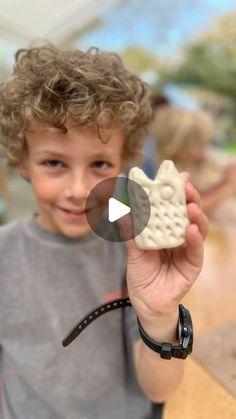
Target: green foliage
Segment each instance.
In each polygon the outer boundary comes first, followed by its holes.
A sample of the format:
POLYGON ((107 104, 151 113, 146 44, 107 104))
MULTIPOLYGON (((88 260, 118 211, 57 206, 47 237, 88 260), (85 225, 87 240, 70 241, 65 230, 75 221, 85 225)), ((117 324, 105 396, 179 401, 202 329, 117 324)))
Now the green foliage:
POLYGON ((236 61, 227 56, 227 51, 221 46, 209 45, 205 45, 202 43, 188 48, 184 62, 176 72, 173 77, 175 81, 200 85, 212 90, 219 92, 226 95, 232 96, 236 99, 236 61))
POLYGON ((202 86, 203 87, 223 94, 232 97, 236 102, 236 14, 225 16, 214 25, 209 32, 196 43, 187 47, 184 54, 184 58, 181 64, 177 70, 172 72, 171 78, 176 82, 183 83, 189 83, 202 86))

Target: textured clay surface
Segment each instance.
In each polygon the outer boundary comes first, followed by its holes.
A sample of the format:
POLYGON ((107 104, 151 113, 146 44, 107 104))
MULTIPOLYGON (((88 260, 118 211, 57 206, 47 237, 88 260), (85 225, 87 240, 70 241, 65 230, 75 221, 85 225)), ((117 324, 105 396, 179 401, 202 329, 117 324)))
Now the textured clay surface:
MULTIPOLYGON (((161 165, 154 180, 149 179, 142 170, 136 167, 132 168, 129 172, 129 178, 139 184, 144 190, 148 196, 151 207, 151 213, 148 223, 142 232, 135 237, 136 246, 142 249, 164 249, 177 247, 181 245, 185 242, 185 234, 186 228, 189 222, 187 215, 186 203, 185 198, 184 183, 171 160, 165 160, 161 165)), ((146 211, 145 202, 138 194, 130 181, 130 187, 128 186, 131 210, 133 215, 134 233, 138 228, 146 211)))

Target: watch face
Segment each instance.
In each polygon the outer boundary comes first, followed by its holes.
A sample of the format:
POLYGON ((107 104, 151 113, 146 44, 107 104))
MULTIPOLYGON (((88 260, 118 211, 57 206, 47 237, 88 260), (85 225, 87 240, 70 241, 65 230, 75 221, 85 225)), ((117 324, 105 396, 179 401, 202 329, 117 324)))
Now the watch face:
POLYGON ((181 323, 179 319, 178 326, 178 336, 179 344, 181 342, 182 338, 182 332, 181 323))
POLYGON ((190 312, 181 305, 179 307, 179 335, 181 339, 181 344, 183 352, 183 357, 187 357, 192 351, 193 339, 193 333, 192 322, 190 312))

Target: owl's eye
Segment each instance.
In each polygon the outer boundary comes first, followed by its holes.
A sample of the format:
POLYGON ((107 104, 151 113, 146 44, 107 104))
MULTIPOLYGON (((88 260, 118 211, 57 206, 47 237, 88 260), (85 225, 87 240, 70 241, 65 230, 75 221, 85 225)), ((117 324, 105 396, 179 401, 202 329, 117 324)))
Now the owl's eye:
POLYGON ((166 184, 162 186, 160 190, 160 194, 162 199, 168 200, 172 198, 174 194, 174 190, 172 186, 166 184))

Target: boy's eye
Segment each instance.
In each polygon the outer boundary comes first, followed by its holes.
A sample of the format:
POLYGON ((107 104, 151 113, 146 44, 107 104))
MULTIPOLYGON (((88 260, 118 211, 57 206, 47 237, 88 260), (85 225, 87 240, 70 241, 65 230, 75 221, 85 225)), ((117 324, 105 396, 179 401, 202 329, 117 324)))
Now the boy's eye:
POLYGON ((61 168, 63 165, 63 163, 57 160, 48 160, 44 162, 44 165, 49 168, 61 168))
POLYGON ((92 163, 92 167, 96 168, 97 169, 106 169, 111 167, 112 166, 111 163, 104 161, 100 160, 102 161, 96 161, 92 163))

